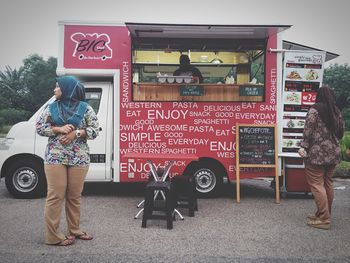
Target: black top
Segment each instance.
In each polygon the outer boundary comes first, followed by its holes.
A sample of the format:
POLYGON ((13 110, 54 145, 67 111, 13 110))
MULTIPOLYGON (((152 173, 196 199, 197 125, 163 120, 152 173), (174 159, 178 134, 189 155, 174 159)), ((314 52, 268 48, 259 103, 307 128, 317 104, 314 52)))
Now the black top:
POLYGON ((198 77, 199 83, 202 83, 203 81, 203 77, 200 71, 195 67, 191 65, 187 65, 185 66, 181 66, 172 74, 175 76, 191 76, 198 77))

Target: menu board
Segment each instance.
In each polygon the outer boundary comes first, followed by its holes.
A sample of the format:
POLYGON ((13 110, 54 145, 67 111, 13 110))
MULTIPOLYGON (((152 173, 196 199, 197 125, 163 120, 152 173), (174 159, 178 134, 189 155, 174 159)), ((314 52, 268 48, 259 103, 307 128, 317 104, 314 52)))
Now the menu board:
POLYGON ((268 166, 276 164, 276 146, 275 125, 245 125, 237 125, 237 154, 238 162, 240 166, 249 165, 251 168, 251 165, 256 165, 259 167, 266 165, 268 166))
POLYGON ((277 147, 276 124, 267 125, 263 124, 261 125, 255 124, 237 124, 236 127, 236 197, 237 203, 240 203, 240 167, 257 167, 274 168, 275 174, 276 203, 279 203, 280 198, 279 187, 278 164, 277 147))
POLYGON ((282 100, 283 106, 283 118, 281 128, 281 149, 280 151, 282 156, 299 157, 298 152, 302 138, 306 115, 310 107, 315 103, 317 91, 322 84, 325 56, 325 52, 313 52, 289 51, 284 53, 283 82, 282 100))

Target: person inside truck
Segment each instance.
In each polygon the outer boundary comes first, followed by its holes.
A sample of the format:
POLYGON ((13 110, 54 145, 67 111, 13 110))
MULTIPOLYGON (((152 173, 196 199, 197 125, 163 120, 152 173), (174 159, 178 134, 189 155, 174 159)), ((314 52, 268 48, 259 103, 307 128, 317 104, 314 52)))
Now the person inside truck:
POLYGON ((56 100, 47 107, 39 117, 36 123, 36 130, 39 135, 49 137, 45 153, 45 163, 44 167, 47 183, 47 195, 45 207, 45 222, 46 226, 45 243, 51 245, 65 246, 72 245, 76 239, 89 240, 93 239, 92 235, 80 229, 80 213, 81 195, 90 160, 87 139, 93 139, 97 137, 99 132, 99 126, 96 114, 91 106, 85 102, 85 88, 75 77, 71 76, 58 77, 54 93, 56 100), (59 231, 59 227, 62 207, 64 200, 68 232, 66 235, 59 231))
POLYGON ((179 59, 180 65, 178 69, 174 71, 173 75, 176 76, 193 76, 195 82, 202 83, 203 81, 203 77, 200 71, 195 67, 190 64, 190 58, 186 55, 182 54, 179 59))

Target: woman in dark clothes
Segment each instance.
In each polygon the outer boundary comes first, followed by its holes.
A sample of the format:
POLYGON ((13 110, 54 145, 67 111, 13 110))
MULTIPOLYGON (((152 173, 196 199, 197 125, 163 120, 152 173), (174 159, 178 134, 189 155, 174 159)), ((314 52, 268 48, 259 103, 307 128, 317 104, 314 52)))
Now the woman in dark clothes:
POLYGON ((303 139, 299 153, 304 159, 307 180, 313 194, 317 208, 316 213, 308 216, 308 225, 312 227, 323 229, 330 229, 331 219, 331 209, 334 195, 332 179, 335 167, 341 160, 341 151, 339 141, 343 136, 344 132, 344 122, 340 111, 336 105, 334 93, 329 87, 325 86, 318 90, 315 104, 309 109, 306 120, 303 135, 303 139))

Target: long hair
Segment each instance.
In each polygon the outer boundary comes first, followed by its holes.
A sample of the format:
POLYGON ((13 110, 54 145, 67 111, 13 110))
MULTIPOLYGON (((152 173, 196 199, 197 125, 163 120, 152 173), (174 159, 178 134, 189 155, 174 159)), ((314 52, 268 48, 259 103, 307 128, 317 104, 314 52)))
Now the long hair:
POLYGON ((341 128, 338 120, 339 120, 340 111, 336 105, 336 102, 335 95, 332 89, 328 86, 323 86, 318 89, 318 90, 316 98, 316 102, 313 106, 318 112, 320 117, 325 124, 328 129, 332 134, 337 135, 339 131, 341 128))

